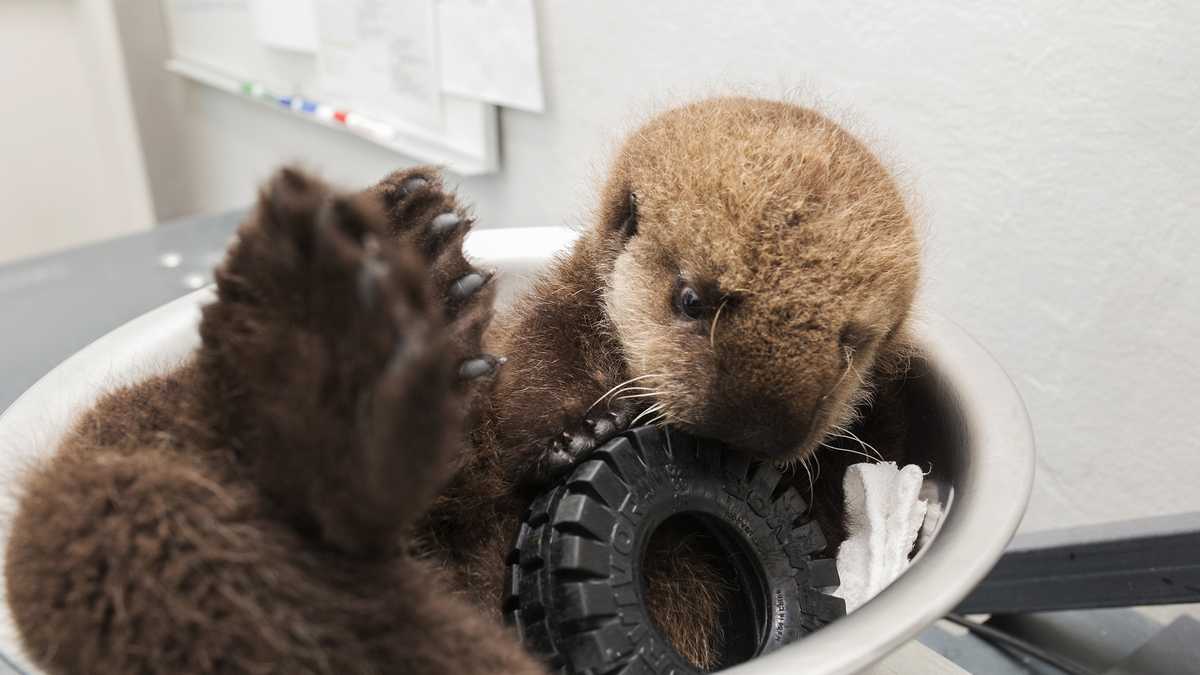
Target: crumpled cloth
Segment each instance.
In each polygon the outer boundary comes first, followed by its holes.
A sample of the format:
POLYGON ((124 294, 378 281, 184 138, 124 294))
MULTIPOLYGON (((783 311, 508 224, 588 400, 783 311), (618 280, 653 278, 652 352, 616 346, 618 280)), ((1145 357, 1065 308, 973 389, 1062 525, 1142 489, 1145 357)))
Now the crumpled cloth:
POLYGON ((852 611, 872 598, 899 576, 909 566, 909 558, 927 513, 928 502, 920 497, 924 475, 919 467, 911 464, 900 468, 893 462, 851 464, 844 476, 844 499, 847 537, 839 549, 836 561, 841 585, 834 594, 845 600, 847 611, 852 611))

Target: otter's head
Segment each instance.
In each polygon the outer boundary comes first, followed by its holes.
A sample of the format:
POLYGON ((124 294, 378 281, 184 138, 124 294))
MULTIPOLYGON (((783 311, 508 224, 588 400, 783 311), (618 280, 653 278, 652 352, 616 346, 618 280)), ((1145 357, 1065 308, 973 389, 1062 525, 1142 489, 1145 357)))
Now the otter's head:
POLYGON ((748 99, 715 99, 672 110, 652 120, 625 142, 604 193, 596 235, 613 260, 604 303, 639 391, 654 402, 665 421, 759 456, 788 461, 810 453, 834 425, 847 422, 866 393, 873 375, 899 348, 918 279, 919 248, 901 195, 886 168, 858 141, 824 116, 792 104, 748 99))

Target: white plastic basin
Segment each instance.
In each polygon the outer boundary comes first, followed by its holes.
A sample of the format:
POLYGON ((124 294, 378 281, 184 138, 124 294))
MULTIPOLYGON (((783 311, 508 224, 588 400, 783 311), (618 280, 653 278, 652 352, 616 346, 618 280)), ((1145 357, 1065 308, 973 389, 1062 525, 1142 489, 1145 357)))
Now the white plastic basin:
MULTIPOLYGON (((1019 524, 1032 488, 1035 444, 1023 402, 1005 373, 984 349, 955 324, 925 309, 915 325, 922 359, 918 361, 905 403, 915 432, 909 452, 910 461, 927 467, 943 512, 934 537, 907 572, 881 594, 850 615, 792 645, 727 671, 741 675, 829 675, 855 673, 903 644, 954 607, 991 569, 1019 524)), ((53 450, 75 415, 110 387, 171 368, 198 344, 199 307, 213 297, 208 289, 184 296, 122 326, 70 357, 29 389, 0 416, 0 468, 6 480, 0 487, 0 546, 7 545, 9 522, 24 469, 53 450)), ((498 269, 502 303, 521 290, 540 267, 574 239, 574 233, 560 227, 477 230, 467 240, 467 249, 482 265, 498 269)), ((23 654, 0 582, 0 653, 30 675, 38 672, 23 654)))

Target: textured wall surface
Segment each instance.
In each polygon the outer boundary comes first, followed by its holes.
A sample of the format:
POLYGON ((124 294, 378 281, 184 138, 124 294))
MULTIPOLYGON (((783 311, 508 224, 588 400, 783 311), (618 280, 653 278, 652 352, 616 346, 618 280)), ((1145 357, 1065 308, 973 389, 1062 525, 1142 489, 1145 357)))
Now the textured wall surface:
MULTIPOLYGON (((502 117, 504 172, 460 183, 487 226, 584 223, 595 183, 620 133, 660 105, 700 95, 730 91, 814 101, 874 140, 917 193, 927 238, 927 301, 964 324, 1007 366, 1029 405, 1040 446, 1039 476, 1026 530, 1200 508, 1200 429, 1194 411, 1200 396, 1200 283, 1192 272, 1200 263, 1200 5, 1193 2, 1101 3, 963 2, 937 8, 877 0, 835 9, 816 3, 746 1, 715 6, 679 1, 595 1, 538 3, 549 110, 544 116, 508 111, 502 117)), ((404 161, 374 146, 274 114, 219 93, 165 79, 143 63, 133 83, 143 125, 172 130, 146 149, 160 216, 240 206, 251 199, 255 184, 279 161, 299 158, 345 184, 365 184, 404 161)), ((125 34, 126 49, 149 53, 142 36, 125 34)))

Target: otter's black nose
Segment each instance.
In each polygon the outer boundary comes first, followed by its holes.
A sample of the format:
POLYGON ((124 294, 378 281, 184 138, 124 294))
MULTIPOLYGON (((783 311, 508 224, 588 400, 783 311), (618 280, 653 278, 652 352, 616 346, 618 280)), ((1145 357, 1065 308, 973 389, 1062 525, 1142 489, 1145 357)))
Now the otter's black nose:
POLYGON ((782 459, 794 455, 807 440, 813 422, 812 415, 801 415, 789 407, 781 404, 757 401, 752 404, 738 406, 720 416, 720 428, 715 435, 741 451, 761 457, 782 459))

